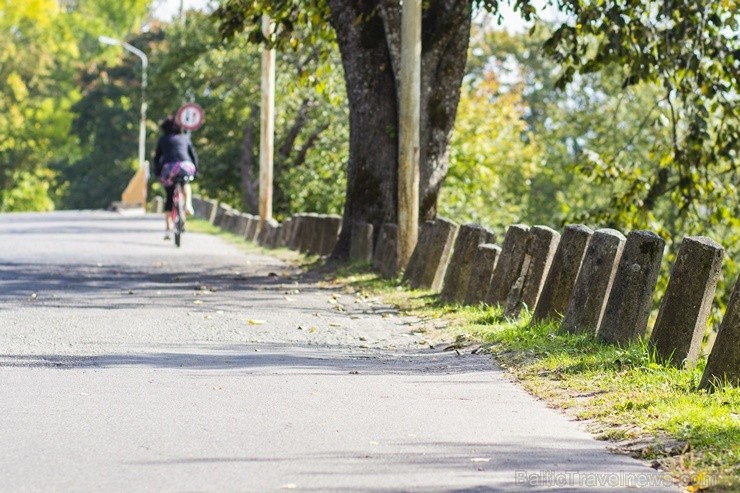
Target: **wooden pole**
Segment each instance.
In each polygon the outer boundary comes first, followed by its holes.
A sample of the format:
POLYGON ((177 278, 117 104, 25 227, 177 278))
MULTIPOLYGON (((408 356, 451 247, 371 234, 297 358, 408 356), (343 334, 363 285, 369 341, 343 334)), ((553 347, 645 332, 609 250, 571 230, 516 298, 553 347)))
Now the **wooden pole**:
POLYGON ((400 140, 399 145, 398 238, 398 253, 399 267, 405 268, 415 247, 418 238, 419 194, 419 134, 421 63, 421 0, 405 0, 403 4, 402 21, 401 78, 401 93, 399 113, 400 140))
MULTIPOLYGON (((260 220, 264 221, 272 218, 274 138, 275 75, 275 50, 265 47, 262 54, 261 101, 261 124, 260 147, 260 177, 259 210, 260 220)), ((273 29, 271 19, 265 15, 262 19, 262 28, 264 36, 269 38, 273 29)))

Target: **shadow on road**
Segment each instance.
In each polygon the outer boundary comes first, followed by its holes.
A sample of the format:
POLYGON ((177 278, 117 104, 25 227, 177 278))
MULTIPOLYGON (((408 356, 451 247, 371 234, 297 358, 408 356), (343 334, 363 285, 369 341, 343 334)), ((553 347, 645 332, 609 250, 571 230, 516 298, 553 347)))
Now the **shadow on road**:
POLYGON ((217 346, 197 346, 179 347, 180 351, 148 353, 94 355, 90 356, 45 354, 37 355, 20 355, 0 354, 0 368, 33 367, 70 369, 132 367, 202 371, 246 371, 250 373, 352 374, 356 376, 386 374, 461 374, 493 370, 490 358, 439 350, 425 350, 389 352, 384 350, 359 349, 355 346, 323 345, 314 347, 262 343, 258 344, 236 344, 217 346))

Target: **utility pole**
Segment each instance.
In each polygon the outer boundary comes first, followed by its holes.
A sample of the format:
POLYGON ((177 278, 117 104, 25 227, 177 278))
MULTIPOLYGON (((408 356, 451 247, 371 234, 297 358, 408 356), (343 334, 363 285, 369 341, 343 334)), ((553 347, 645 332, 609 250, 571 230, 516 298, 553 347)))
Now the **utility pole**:
MULTIPOLYGON (((259 209, 260 221, 264 221, 272 218, 273 178, 274 132, 275 81, 275 50, 265 46, 262 57, 261 96, 261 125, 260 148, 260 172, 259 209)), ((269 38, 273 30, 272 22, 268 15, 262 15, 262 31, 265 38, 269 38)))
POLYGON ((399 120, 400 133, 399 148, 398 233, 398 257, 399 267, 405 268, 417 243, 419 217, 419 179, 420 133, 419 129, 421 70, 421 0, 404 0, 402 9, 402 41, 400 69, 401 73, 399 120))

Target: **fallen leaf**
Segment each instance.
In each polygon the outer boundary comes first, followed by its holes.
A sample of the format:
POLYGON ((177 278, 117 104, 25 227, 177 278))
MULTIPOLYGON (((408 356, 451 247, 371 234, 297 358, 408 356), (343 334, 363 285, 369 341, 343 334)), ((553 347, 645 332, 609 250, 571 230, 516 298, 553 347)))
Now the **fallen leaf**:
POLYGON ((249 325, 261 325, 267 322, 264 320, 250 319, 247 321, 249 325))
POLYGON ((329 326, 334 327, 340 327, 343 325, 339 323, 334 322, 336 323, 330 323, 329 326))
POLYGON ((315 333, 317 330, 315 326, 311 326, 309 329, 309 333, 315 333))
POLYGON ((194 300, 193 303, 196 304, 201 304, 204 302, 201 300, 194 300))

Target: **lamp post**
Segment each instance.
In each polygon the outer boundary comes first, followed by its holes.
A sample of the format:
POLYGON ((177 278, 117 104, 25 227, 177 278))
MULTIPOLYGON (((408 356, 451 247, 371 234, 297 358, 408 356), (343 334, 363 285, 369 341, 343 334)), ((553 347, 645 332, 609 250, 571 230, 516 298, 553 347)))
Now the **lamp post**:
POLYGON ((139 163, 140 169, 144 171, 148 180, 149 172, 148 167, 145 163, 145 140, 146 136, 145 126, 147 105, 145 101, 145 95, 147 83, 147 75, 148 59, 145 53, 128 43, 112 38, 105 36, 99 36, 99 42, 110 45, 117 45, 132 53, 140 58, 142 63, 142 93, 140 117, 139 140, 139 163))

